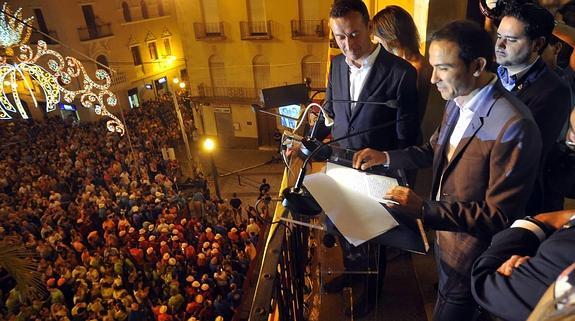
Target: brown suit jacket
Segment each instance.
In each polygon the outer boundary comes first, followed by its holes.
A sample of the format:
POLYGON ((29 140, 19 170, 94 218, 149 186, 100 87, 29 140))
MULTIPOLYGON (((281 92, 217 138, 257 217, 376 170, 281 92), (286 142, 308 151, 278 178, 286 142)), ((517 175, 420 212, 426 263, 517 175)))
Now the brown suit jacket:
POLYGON ((537 172, 541 149, 541 138, 536 124, 526 106, 510 94, 498 83, 488 85, 489 92, 479 101, 474 115, 450 161, 446 159, 445 147, 449 144, 449 138, 459 116, 459 110, 454 101, 448 101, 441 126, 434 133, 427 144, 389 152, 390 168, 404 168, 409 169, 433 166, 433 180, 430 200, 425 201, 423 217, 425 226, 438 230, 436 240, 443 263, 468 277, 473 262, 488 246, 492 235, 505 228, 516 218, 523 217, 525 204, 531 192, 537 172), (441 184, 439 201, 435 201, 441 184))

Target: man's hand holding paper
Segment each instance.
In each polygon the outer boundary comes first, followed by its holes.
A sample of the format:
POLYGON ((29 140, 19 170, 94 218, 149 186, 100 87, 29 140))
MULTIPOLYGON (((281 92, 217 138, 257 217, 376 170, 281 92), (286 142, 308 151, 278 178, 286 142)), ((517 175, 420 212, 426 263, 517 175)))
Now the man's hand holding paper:
POLYGON ((386 164, 387 162, 387 157, 386 153, 376 150, 370 148, 366 148, 355 153, 353 157, 353 168, 357 169, 366 170, 374 166, 386 164))
POLYGON ((422 213, 423 199, 418 195, 410 188, 400 186, 396 186, 385 194, 384 198, 393 202, 386 203, 386 206, 395 211, 397 211, 418 219, 422 217, 422 213))

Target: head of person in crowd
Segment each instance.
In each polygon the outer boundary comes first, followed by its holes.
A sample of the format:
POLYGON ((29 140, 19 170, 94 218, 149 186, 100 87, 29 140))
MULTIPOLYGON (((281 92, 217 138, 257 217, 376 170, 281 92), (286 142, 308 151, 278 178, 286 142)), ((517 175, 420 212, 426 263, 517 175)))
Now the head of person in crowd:
POLYGON ((544 50, 541 55, 542 60, 546 63, 549 68, 554 69, 558 66, 557 62, 558 56, 560 52, 563 47, 561 40, 555 36, 551 35, 548 40, 548 44, 544 50))
POLYGON ((571 26, 575 26, 575 1, 571 0, 561 6, 557 12, 560 16, 559 18, 563 20, 567 25, 571 26))
POLYGON ((571 112, 569 122, 569 126, 565 139, 567 144, 569 148, 575 151, 575 109, 571 112))
POLYGON ((361 68, 364 59, 375 49, 375 44, 371 41, 372 27, 369 21, 369 14, 366 6, 363 1, 351 0, 335 1, 331 9, 329 23, 337 44, 349 62, 361 68))
POLYGON ((495 46, 495 54, 497 63, 511 72, 517 72, 525 69, 535 62, 545 49, 554 28, 554 17, 548 10, 536 4, 531 3, 527 3, 522 5, 509 5, 504 11, 503 17, 497 31, 497 38, 495 46))
POLYGON ((413 60, 420 55, 420 39, 418 31, 414 21, 409 13, 404 9, 399 6, 394 5, 390 5, 381 10, 374 16, 372 20, 374 36, 377 41, 382 44, 387 51, 405 59, 409 61, 413 60))
POLYGON ((492 49, 493 42, 488 33, 476 23, 469 21, 455 21, 446 25, 432 35, 429 50, 429 61, 433 69, 431 83, 436 86, 443 99, 448 100, 466 96, 474 90, 483 86, 493 77, 486 71, 492 63, 492 49))

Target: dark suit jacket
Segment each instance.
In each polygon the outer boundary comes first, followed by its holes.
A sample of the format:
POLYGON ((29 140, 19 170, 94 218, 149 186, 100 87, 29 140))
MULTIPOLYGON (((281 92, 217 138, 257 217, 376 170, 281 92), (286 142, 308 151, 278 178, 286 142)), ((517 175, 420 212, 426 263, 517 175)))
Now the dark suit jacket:
POLYGON ((391 121, 398 120, 396 124, 391 126, 347 139, 340 142, 340 147, 358 150, 368 148, 383 150, 407 147, 415 144, 420 130, 417 112, 417 93, 416 84, 417 78, 415 68, 406 61, 388 52, 382 47, 366 79, 359 97, 358 101, 388 102, 389 106, 357 103, 352 114, 350 110, 350 103, 336 102, 330 102, 330 100, 350 100, 349 67, 345 61, 345 55, 337 55, 331 62, 326 97, 325 109, 335 120, 331 133, 335 139, 391 121))
POLYGON ((493 237, 493 242, 487 251, 480 256, 473 266, 472 275, 472 289, 475 300, 489 312, 508 321, 526 320, 529 315, 547 289, 557 278, 561 272, 575 261, 575 226, 570 228, 558 230, 541 244, 533 232, 522 228, 510 228, 500 232, 493 237), (511 277, 505 277, 496 272, 497 268, 512 255, 531 256, 529 260, 513 271, 511 277))
POLYGON ((543 212, 554 209, 545 207, 545 202, 543 196, 543 184, 542 177, 545 167, 547 157, 565 125, 568 120, 571 109, 571 92, 568 84, 559 77, 553 70, 549 69, 540 58, 524 76, 519 79, 515 88, 512 93, 528 107, 532 113, 540 131, 542 139, 542 147, 540 171, 534 189, 527 206, 528 214, 543 212))
POLYGON ((488 246, 492 235, 508 226, 510 221, 523 214, 524 205, 532 189, 541 149, 541 139, 536 125, 527 109, 522 103, 512 96, 497 82, 489 87, 489 92, 482 101, 479 101, 473 117, 453 155, 451 161, 447 163, 445 149, 459 115, 459 109, 453 101, 448 101, 441 125, 425 145, 389 152, 390 168, 420 168, 433 166, 433 174, 431 200, 425 202, 423 213, 424 225, 437 230, 437 241, 443 262, 464 276, 468 276, 473 262, 488 246), (436 195, 441 183, 440 201, 436 201, 436 195))

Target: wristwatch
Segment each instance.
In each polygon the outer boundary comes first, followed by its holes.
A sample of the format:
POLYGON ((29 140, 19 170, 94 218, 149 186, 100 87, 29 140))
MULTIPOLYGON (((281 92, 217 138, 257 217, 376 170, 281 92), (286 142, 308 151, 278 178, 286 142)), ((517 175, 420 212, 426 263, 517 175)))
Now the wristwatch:
POLYGON ((531 216, 527 216, 523 218, 523 219, 528 221, 536 225, 545 233, 546 237, 549 237, 555 230, 555 228, 531 216))

